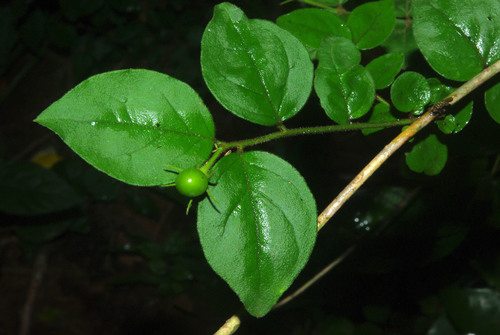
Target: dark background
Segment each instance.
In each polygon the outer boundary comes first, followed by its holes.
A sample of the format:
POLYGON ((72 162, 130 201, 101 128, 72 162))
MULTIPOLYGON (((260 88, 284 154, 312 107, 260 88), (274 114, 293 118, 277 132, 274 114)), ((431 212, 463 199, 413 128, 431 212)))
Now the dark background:
MULTIPOLYGON (((195 210, 185 216, 186 201, 168 190, 138 188, 113 181, 85 164, 53 133, 31 121, 48 106, 81 81, 96 73, 125 68, 144 68, 166 73, 189 84, 200 94, 214 116, 217 138, 228 141, 262 135, 274 129, 248 124, 227 112, 215 101, 204 84, 199 65, 200 39, 217 1, 123 1, 81 0, 39 1, 20 0, 0 3, 0 151, 2 164, 26 162, 47 152, 63 158, 52 170, 72 185, 84 201, 74 209, 37 216, 0 213, 0 334, 22 334, 21 328, 29 326, 32 334, 206 334, 214 333, 228 317, 242 309, 236 296, 205 262, 196 233, 195 210), (77 224, 54 228, 50 223, 68 220, 77 224)), ((357 249, 339 266, 297 299, 259 320, 242 313, 243 322, 238 334, 423 334, 445 310, 439 293, 450 287, 485 287, 500 283, 499 230, 500 184, 498 176, 499 126, 488 118, 479 98, 471 122, 461 134, 438 137, 448 146, 449 160, 441 175, 433 177, 416 175, 405 167, 403 151, 393 156, 320 233, 312 258, 289 292, 297 288, 353 244, 357 249)), ((395 128, 365 137, 358 132, 283 139, 257 148, 277 154, 294 165, 306 179, 321 211, 375 154, 399 132, 395 128)), ((278 1, 249 1, 234 1, 251 18, 275 20, 278 16, 302 6, 296 3, 280 6, 278 1)), ((289 127, 330 124, 313 93, 304 110, 285 125, 289 127)), ((407 68, 435 76, 419 56, 413 57, 407 68)), ((419 137, 438 130, 433 125, 419 137)))

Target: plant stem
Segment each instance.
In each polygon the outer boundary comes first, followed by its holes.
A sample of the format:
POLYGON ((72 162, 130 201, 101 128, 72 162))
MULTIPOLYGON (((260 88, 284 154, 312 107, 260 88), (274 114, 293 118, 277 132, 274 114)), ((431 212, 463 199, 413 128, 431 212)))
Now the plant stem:
POLYGON ((320 279, 333 268, 340 264, 357 246, 353 245, 344 252, 327 266, 318 273, 306 283, 297 290, 290 295, 279 301, 273 308, 274 309, 278 308, 289 302, 296 297, 306 290, 316 282, 320 279))
POLYGON ((232 317, 228 319, 225 323, 214 335, 229 335, 233 334, 237 330, 239 326, 241 321, 237 315, 233 315, 232 317))
POLYGON ((455 104, 473 90, 500 71, 500 61, 498 61, 465 83, 447 97, 428 109, 429 110, 403 131, 379 152, 345 188, 339 194, 324 210, 318 217, 318 231, 322 228, 341 207, 364 183, 388 158, 417 133, 435 119, 444 107, 455 104))
POLYGON ((212 168, 216 161, 220 156, 226 150, 224 147, 220 146, 215 150, 210 158, 200 169, 203 173, 204 172, 207 176, 209 172, 211 168, 212 168))
POLYGON ((371 123, 357 123, 342 125, 319 126, 313 127, 293 128, 289 129, 283 128, 279 131, 258 137, 254 138, 231 142, 225 142, 221 143, 221 147, 225 150, 232 148, 244 148, 244 147, 256 145, 280 138, 302 135, 309 135, 347 131, 377 128, 384 128, 407 125, 413 122, 414 120, 406 119, 387 122, 371 123))

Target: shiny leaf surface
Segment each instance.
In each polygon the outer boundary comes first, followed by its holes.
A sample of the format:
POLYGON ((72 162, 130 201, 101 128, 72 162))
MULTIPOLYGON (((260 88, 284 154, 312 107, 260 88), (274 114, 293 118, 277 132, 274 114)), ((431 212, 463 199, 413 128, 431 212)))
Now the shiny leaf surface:
POLYGON ((239 8, 229 3, 223 3, 215 7, 214 16, 206 28, 201 43, 201 58, 202 72, 207 86, 219 102, 232 113, 248 121, 263 125, 276 125, 294 116, 302 108, 309 96, 312 87, 313 65, 303 44, 289 32, 268 21, 254 19, 250 21, 239 8))
POLYGON ((391 87, 391 99, 395 107, 402 112, 419 111, 423 111, 423 107, 430 101, 430 93, 431 95, 430 87, 425 78, 419 73, 409 71, 400 75, 395 81, 391 87))
POLYGON ((500 4, 499 0, 474 0, 470 1, 450 0, 413 0, 413 26, 415 38, 420 50, 433 69, 441 75, 449 79, 460 81, 465 81, 471 78, 483 69, 500 59, 500 4))
POLYGON ((315 83, 314 82, 316 92, 320 99, 321 105, 329 117, 334 121, 340 124, 345 124, 366 114, 371 108, 375 95, 375 87, 372 79, 368 71, 359 64, 361 57, 360 53, 351 41, 342 37, 334 37, 323 40, 318 55, 319 63, 316 70, 315 83))
POLYGON ((148 70, 121 70, 96 75, 84 81, 46 109, 35 121, 49 128, 58 134, 68 146, 94 167, 115 178, 130 184, 145 186, 166 184, 174 181, 176 174, 165 172, 166 165, 176 166, 183 169, 194 166, 210 156, 214 139, 214 127, 212 117, 196 92, 186 84, 169 76, 148 70))
POLYGON ((210 181, 215 184, 209 188, 214 200, 207 198, 200 202, 198 209, 198 231, 205 256, 211 266, 229 285, 237 294, 249 312, 258 317, 265 315, 289 286, 304 266, 312 250, 316 238, 317 222, 315 201, 304 180, 292 166, 278 157, 265 152, 254 151, 241 154, 234 153, 222 158, 215 166, 215 172, 210 181))

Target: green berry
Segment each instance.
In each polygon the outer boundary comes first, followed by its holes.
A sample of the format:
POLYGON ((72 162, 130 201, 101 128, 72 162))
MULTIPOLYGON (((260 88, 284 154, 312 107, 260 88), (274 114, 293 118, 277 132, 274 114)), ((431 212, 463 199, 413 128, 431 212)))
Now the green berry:
POLYGON ((208 186, 208 177, 204 172, 199 169, 195 168, 190 168, 184 170, 178 174, 175 184, 178 191, 181 194, 188 197, 196 197, 202 195, 207 190, 208 186))

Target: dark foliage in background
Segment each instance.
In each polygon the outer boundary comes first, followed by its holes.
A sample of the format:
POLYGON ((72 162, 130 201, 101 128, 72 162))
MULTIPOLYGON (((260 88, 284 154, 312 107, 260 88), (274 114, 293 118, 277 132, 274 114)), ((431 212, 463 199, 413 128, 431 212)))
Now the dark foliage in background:
MULTIPOLYGON (((166 73, 190 84, 199 92, 215 117, 218 137, 230 140, 258 135, 263 131, 225 114, 204 86, 199 65, 200 39, 216 1, 39 1, 17 0, 0 6, 0 148, 0 253, 0 329, 14 335, 29 324, 32 333, 119 334, 212 333, 241 306, 234 295, 206 264, 195 232, 195 215, 185 216, 185 201, 170 190, 134 188, 111 179, 84 163, 47 130, 32 123, 34 117, 73 86, 94 74, 115 69, 144 68, 166 73), (21 319, 31 307, 31 321, 21 319)), ((500 145, 498 129, 478 107, 468 127, 458 136, 440 138, 449 148, 448 164, 440 175, 434 177, 418 176, 405 168, 403 154, 396 155, 336 216, 319 236, 311 260, 290 291, 298 287, 353 244, 358 249, 338 267, 298 299, 262 319, 245 318, 240 334, 426 334, 432 326, 446 334, 445 312, 452 318, 465 313, 473 322, 486 323, 462 301, 497 301, 500 285, 500 182, 498 172, 500 145)), ((321 210, 398 130, 387 130, 368 137, 354 133, 287 139, 261 146, 291 162, 307 180, 321 210)), ((272 20, 298 6, 281 7, 278 2, 237 1, 249 16, 272 20)), ((290 121, 292 125, 315 125, 328 123, 316 101, 309 101, 305 112, 290 121)), ((422 59, 412 58, 406 68, 431 72, 422 59)))

